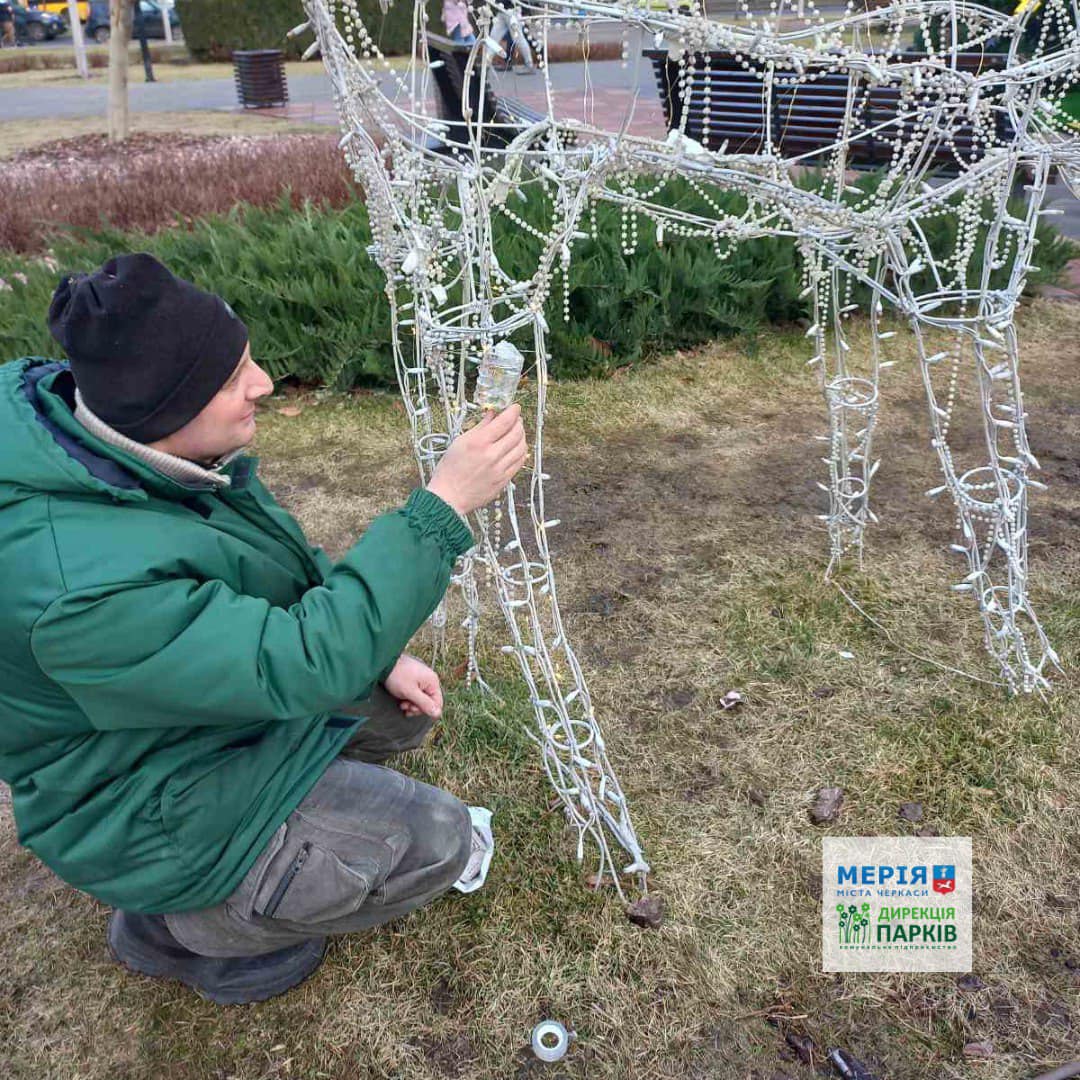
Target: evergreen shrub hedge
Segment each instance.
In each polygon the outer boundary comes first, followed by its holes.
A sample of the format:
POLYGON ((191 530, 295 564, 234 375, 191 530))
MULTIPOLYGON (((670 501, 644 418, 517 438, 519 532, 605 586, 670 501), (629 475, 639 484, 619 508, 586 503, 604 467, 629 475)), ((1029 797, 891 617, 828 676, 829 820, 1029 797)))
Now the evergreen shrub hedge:
MULTIPOLYGON (((310 33, 290 40, 285 37, 288 30, 304 21, 305 15, 300 0, 176 0, 176 9, 181 21, 185 41, 192 54, 199 60, 230 60, 235 49, 280 48, 290 58, 297 59, 312 40, 310 33)), ((384 16, 377 0, 360 0, 359 9, 365 25, 385 54, 407 54, 411 49, 413 4, 407 2, 393 3, 384 16)))
MULTIPOLYGON (((309 204, 293 210, 286 196, 276 207, 238 208, 226 215, 200 219, 189 229, 166 229, 151 235, 110 231, 64 235, 53 248, 59 271, 89 271, 117 252, 148 250, 159 257, 176 273, 226 297, 251 330, 253 352, 275 378, 291 374, 304 381, 339 388, 395 385, 384 277, 365 250, 371 239, 365 206, 359 199, 339 209, 309 204)), ((786 237, 740 241, 725 260, 718 260, 708 240, 672 238, 659 248, 650 225, 643 221, 634 255, 622 254, 620 211, 606 203, 597 207, 598 238, 576 242, 569 281, 570 321, 563 322, 563 283, 560 275, 546 309, 552 374, 559 378, 599 375, 656 353, 730 335, 749 335, 772 324, 789 324, 806 314, 794 242, 786 237)), ((0 304, 0 357, 60 355, 43 322, 57 274, 39 259, 0 254, 0 276, 11 288, 0 304)), ((538 240, 500 216, 494 241, 503 270, 519 281, 536 272, 538 240)), ((1039 271, 1030 282, 1054 281, 1076 248, 1046 224, 1040 226, 1039 271)), ((937 217, 926 222, 927 239, 939 257, 952 250, 955 238, 951 221, 937 217)), ((536 192, 517 211, 533 225, 546 225, 549 209, 536 192)), ((688 207, 701 196, 670 184, 677 204, 688 207)), ((737 211, 740 196, 723 194, 718 200, 737 211)), ((869 290, 859 289, 855 298, 867 302, 869 290)), ((980 268, 972 268, 973 285, 980 268)))

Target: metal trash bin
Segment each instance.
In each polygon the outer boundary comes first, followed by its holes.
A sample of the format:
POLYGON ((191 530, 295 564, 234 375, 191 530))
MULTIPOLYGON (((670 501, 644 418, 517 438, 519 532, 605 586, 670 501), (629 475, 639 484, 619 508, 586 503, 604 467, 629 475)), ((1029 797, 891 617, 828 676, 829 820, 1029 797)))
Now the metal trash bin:
POLYGON ((288 101, 288 92, 284 66, 284 52, 277 49, 233 51, 234 75, 240 105, 246 108, 263 108, 286 105, 288 101))

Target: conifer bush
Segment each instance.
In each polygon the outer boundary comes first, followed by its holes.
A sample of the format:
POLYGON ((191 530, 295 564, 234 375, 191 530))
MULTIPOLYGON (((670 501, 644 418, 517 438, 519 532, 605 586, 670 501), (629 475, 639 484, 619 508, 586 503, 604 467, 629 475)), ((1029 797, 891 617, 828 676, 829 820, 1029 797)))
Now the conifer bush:
MULTIPOLYGON (((312 41, 310 33, 290 40, 285 35, 290 29, 304 21, 305 15, 300 0, 175 0, 186 44, 198 60, 230 60, 234 50, 281 48, 290 59, 297 59, 312 41)), ((413 8, 411 3, 393 3, 384 15, 377 0, 360 0, 359 9, 365 25, 385 55, 407 54, 411 49, 413 8)), ((433 16, 437 21, 439 12, 435 11, 433 16)))
MULTIPOLYGON (((4 360, 27 354, 59 355, 43 323, 58 271, 89 271, 119 251, 151 251, 177 273, 226 298, 250 328, 254 353, 275 378, 291 375, 309 383, 337 388, 395 385, 385 278, 366 250, 371 238, 365 206, 358 198, 339 208, 307 202, 293 209, 287 192, 276 206, 243 208, 149 235, 111 229, 63 235, 48 260, 0 253, 0 350, 4 360)), ((641 220, 635 253, 622 253, 620 209, 603 203, 596 208, 597 238, 576 241, 569 277, 569 322, 563 319, 564 280, 558 274, 546 308, 552 375, 564 378, 603 374, 662 352, 723 336, 752 334, 806 316, 794 239, 764 238, 739 242, 718 255, 710 238, 675 238, 658 246, 650 223, 641 220)), ((539 242, 513 222, 498 217, 495 242, 502 268, 518 281, 533 276, 539 242)), ((1076 248, 1046 224, 1040 224, 1039 270, 1031 282, 1054 281, 1076 248)), ((927 222, 927 240, 940 258, 955 241, 950 221, 940 218, 927 222)), ((532 225, 548 227, 550 207, 535 191, 517 212, 532 225)), ((672 184, 671 199, 688 207, 698 196, 691 189, 672 184)), ((739 195, 719 196, 730 211, 740 211, 739 195)), ((869 301, 865 287, 855 297, 869 301)))

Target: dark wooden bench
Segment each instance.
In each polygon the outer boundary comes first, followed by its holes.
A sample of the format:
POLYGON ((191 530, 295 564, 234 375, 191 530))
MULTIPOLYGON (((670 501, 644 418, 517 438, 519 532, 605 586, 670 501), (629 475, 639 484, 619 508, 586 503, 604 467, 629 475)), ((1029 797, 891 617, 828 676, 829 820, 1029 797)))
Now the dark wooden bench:
POLYGON ((426 35, 429 55, 438 96, 439 116, 449 126, 445 138, 433 148, 441 152, 451 152, 453 148, 469 144, 469 123, 463 114, 462 102, 467 100, 474 126, 481 116, 484 124, 482 145, 486 147, 506 146, 524 129, 542 120, 545 116, 515 98, 495 95, 490 74, 486 82, 481 110, 480 91, 480 65, 475 65, 471 75, 467 97, 464 93, 467 61, 473 47, 428 31, 426 35))
MULTIPOLYGON (((685 84, 680 63, 671 59, 665 49, 644 50, 653 65, 668 130, 679 128, 686 112, 685 134, 713 151, 727 142, 727 153, 762 154, 766 143, 766 106, 771 105, 772 150, 787 158, 814 153, 839 140, 847 112, 849 83, 853 73, 806 70, 813 81, 779 86, 779 80, 795 76, 794 70, 776 69, 771 101, 767 102, 762 67, 749 71, 728 52, 694 53, 685 84)), ((887 125, 881 133, 864 135, 849 142, 848 162, 852 167, 874 169, 888 164, 897 133, 905 140, 915 136, 914 120, 899 118, 900 90, 894 86, 871 85, 859 112, 858 129, 887 125)), ((943 141, 935 148, 930 162, 939 172, 955 172, 980 158, 986 149, 971 124, 963 121, 952 129, 952 146, 943 141)), ((976 73, 1003 67, 1008 57, 1003 53, 957 53, 957 68, 976 73)), ((1003 112, 996 113, 995 137, 1002 140, 1010 135, 1003 112)), ((902 59, 912 62, 927 58, 925 53, 906 53, 902 59)), ((866 85, 856 88, 854 101, 863 101, 866 85)), ((824 157, 808 158, 807 165, 824 164, 824 157)))

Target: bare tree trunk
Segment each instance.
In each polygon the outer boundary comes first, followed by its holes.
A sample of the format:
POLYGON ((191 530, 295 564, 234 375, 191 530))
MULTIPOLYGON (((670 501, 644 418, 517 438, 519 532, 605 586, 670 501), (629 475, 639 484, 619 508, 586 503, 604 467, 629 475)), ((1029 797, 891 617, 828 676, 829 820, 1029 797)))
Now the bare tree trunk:
POLYGON ((163 23, 164 39, 167 44, 173 43, 173 37, 171 23, 171 8, 164 3, 160 5, 163 23))
POLYGON ((110 18, 108 119, 108 136, 111 141, 120 141, 128 137, 128 77, 129 45, 132 27, 132 5, 130 0, 109 0, 110 18))
POLYGON ((79 16, 77 0, 68 0, 69 25, 71 29, 76 67, 80 76, 86 80, 89 76, 89 72, 82 26, 79 16))

